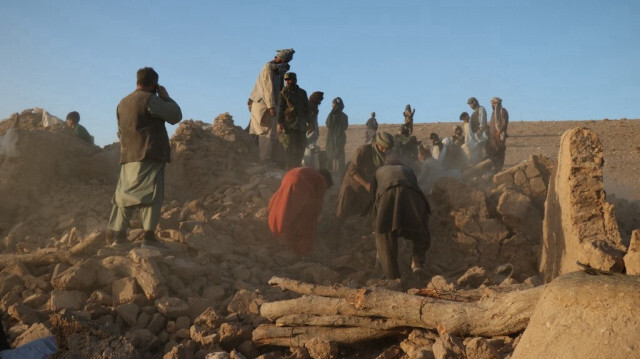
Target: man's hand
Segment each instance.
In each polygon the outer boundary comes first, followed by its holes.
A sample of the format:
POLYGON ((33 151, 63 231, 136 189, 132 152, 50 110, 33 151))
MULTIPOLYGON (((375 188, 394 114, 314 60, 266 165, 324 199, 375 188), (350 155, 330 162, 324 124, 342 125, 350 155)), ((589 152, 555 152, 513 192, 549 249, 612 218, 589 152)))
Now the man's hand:
POLYGON ((170 97, 167 91, 164 86, 158 85, 157 86, 157 93, 160 98, 164 100, 168 100, 170 97))
POLYGON ((276 109, 274 108, 269 108, 268 110, 271 117, 275 117, 276 115, 276 109))
POLYGON ((371 192, 371 184, 369 183, 365 183, 365 185, 364 186, 367 191, 367 192, 371 192))
POLYGON ((277 130, 278 134, 281 134, 283 131, 282 126, 279 122, 277 125, 277 130))

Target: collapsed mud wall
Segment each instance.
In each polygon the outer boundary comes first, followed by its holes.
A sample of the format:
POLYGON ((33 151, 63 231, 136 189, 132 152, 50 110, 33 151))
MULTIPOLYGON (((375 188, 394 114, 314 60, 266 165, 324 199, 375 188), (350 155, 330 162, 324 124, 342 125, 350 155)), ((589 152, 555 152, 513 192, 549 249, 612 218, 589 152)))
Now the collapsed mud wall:
POLYGON ((563 134, 558 155, 558 163, 551 178, 545 206, 545 212, 539 270, 546 283, 559 275, 580 269, 576 261, 598 269, 620 271, 624 268, 623 257, 626 248, 622 243, 614 213, 614 206, 607 201, 603 185, 602 169, 604 162, 602 146, 597 134, 586 128, 577 128, 567 131, 563 134))
POLYGON ((171 140, 172 154, 172 164, 167 167, 167 198, 184 201, 200 198, 218 190, 222 187, 230 185, 242 185, 246 177, 244 171, 248 167, 256 165, 256 156, 251 156, 255 151, 249 135, 239 127, 234 125, 231 116, 227 113, 218 116, 214 121, 213 125, 191 120, 181 122, 171 140))
POLYGON ((546 195, 548 181, 553 162, 546 157, 532 155, 529 159, 514 167, 496 174, 484 190, 468 185, 462 184, 452 178, 446 178, 437 182, 431 194, 433 212, 430 222, 430 229, 433 235, 432 245, 427 254, 428 261, 432 263, 443 272, 462 271, 476 265, 492 269, 502 264, 510 263, 520 279, 535 275, 537 263, 536 259, 542 235, 542 200, 546 195))
POLYGON ((87 144, 70 134, 36 130, 29 131, 20 129, 14 130, 10 133, 16 137, 17 156, 7 155, 0 156, 0 217, 5 223, 28 218, 43 208, 50 207, 57 207, 58 203, 52 202, 56 192, 64 192, 73 196, 73 187, 79 189, 86 185, 94 185, 99 187, 105 184, 114 185, 117 178, 117 153, 110 151, 103 151, 96 147, 87 144))

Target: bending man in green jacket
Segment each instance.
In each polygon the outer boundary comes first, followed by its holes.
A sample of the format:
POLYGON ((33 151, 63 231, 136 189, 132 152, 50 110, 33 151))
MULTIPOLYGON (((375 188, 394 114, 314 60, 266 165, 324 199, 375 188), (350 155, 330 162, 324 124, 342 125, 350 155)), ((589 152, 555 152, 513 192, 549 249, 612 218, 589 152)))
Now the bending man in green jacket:
POLYGON ((66 120, 66 124, 72 131, 74 135, 78 137, 82 140, 89 144, 94 145, 94 138, 89 133, 84 126, 79 124, 80 118, 80 114, 76 111, 72 111, 67 115, 66 120))

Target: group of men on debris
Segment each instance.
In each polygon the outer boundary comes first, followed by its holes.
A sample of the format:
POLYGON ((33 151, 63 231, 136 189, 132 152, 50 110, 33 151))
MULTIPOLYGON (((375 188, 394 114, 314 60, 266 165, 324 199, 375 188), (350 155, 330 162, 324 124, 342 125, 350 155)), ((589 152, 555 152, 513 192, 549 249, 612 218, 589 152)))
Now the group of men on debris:
POLYGON ((385 154, 392 149, 394 142, 393 136, 385 132, 375 134, 378 126, 374 112, 368 123, 369 128, 374 128, 369 142, 358 149, 347 169, 345 158, 346 132, 348 125, 348 117, 344 112, 344 101, 338 96, 332 102, 332 109, 326 120, 327 134, 326 151, 327 159, 326 168, 319 168, 304 161, 307 166, 302 167, 305 150, 315 149, 318 132, 318 106, 324 97, 322 92, 314 92, 308 99, 306 91, 299 87, 296 74, 289 71, 294 49, 278 50, 275 58, 263 66, 249 98, 248 104, 251 115, 249 133, 257 136, 259 153, 262 160, 277 161, 277 149, 280 145, 284 153, 284 167, 289 170, 283 178, 280 187, 269 202, 269 226, 275 236, 284 238, 294 252, 300 255, 309 255, 312 249, 325 192, 332 183, 331 174, 344 175, 337 208, 337 222, 339 227, 347 217, 366 211, 375 195, 373 209, 380 263, 389 277, 398 277, 396 256, 393 248, 397 248, 397 235, 416 239, 414 265, 415 270, 421 270, 425 252, 429 242, 427 225, 428 203, 419 188, 413 171, 400 163, 385 167, 385 154), (394 207, 396 197, 408 205, 396 211, 394 207))
MULTIPOLYGON (((286 169, 298 167, 303 162, 315 162, 316 142, 318 138, 318 107, 324 99, 324 93, 320 91, 313 92, 308 98, 306 91, 299 86, 296 73, 288 71, 295 52, 293 49, 278 50, 275 58, 264 65, 257 79, 248 101, 248 105, 251 116, 248 133, 257 137, 260 160, 281 161, 286 169)), ((332 101, 333 108, 326 121, 328 132, 326 147, 326 153, 330 168, 336 171, 342 171, 344 166, 344 149, 346 142, 346 130, 348 126, 348 117, 343 111, 345 105, 339 96, 332 101)), ((318 168, 320 164, 313 166, 318 168)))
MULTIPOLYGON (((268 114, 264 105, 258 112, 251 106, 252 118, 250 131, 261 136, 261 143, 275 140, 272 135, 274 126, 286 151, 295 146, 294 156, 287 155, 286 167, 291 170, 285 175, 278 190, 269 202, 269 225, 274 236, 284 238, 294 252, 300 255, 307 255, 311 252, 325 191, 331 184, 331 173, 343 176, 336 212, 335 226, 340 228, 348 217, 365 213, 371 213, 377 251, 377 259, 387 277, 396 278, 400 276, 397 257, 398 237, 409 239, 413 245, 411 268, 415 274, 424 274, 425 253, 431 242, 427 223, 430 210, 425 194, 429 186, 422 188, 414 171, 412 156, 424 164, 417 168, 421 180, 433 183, 434 172, 441 177, 444 173, 433 163, 441 155, 446 168, 445 158, 460 157, 464 162, 464 167, 477 165, 486 156, 492 161, 495 171, 501 170, 504 163, 506 131, 509 113, 501 107, 501 99, 494 97, 491 102, 494 109, 489 125, 485 111, 475 98, 470 98, 468 104, 474 111, 470 117, 466 112, 460 116, 465 128, 458 126, 452 137, 441 141, 436 134, 432 134, 436 156, 435 160, 426 147, 420 145, 412 135, 414 110, 408 104, 403 113, 406 119, 399 136, 393 136, 386 132, 378 132, 378 124, 374 111, 366 124, 366 142, 356 150, 345 171, 344 147, 346 142, 347 115, 342 112, 344 106, 341 98, 334 99, 333 109, 326 122, 328 131, 327 151, 331 160, 327 166, 330 172, 301 166, 302 148, 305 144, 300 125, 283 131, 287 123, 302 124, 300 109, 305 110, 304 100, 306 93, 302 90, 289 91, 285 86, 278 100, 274 99, 271 106, 278 106, 279 112, 268 114), (278 119, 266 127, 265 114, 278 119), (282 133, 298 136, 294 139, 283 137, 282 133), (262 132, 255 132, 258 123, 262 132)), ((265 70, 270 67, 267 63, 257 82, 249 102, 265 103, 263 98, 255 97, 265 70)), ((317 106, 312 120, 307 121, 309 132, 317 131, 317 106)), ((261 156, 268 159, 269 149, 260 147, 261 156)), ((272 73, 279 61, 277 55, 271 65, 272 73)), ((290 73, 285 71, 284 77, 288 87, 290 73)))
POLYGON ((496 96, 491 99, 493 111, 489 122, 487 122, 487 114, 485 108, 479 104, 475 97, 470 97, 467 102, 473 111, 471 115, 466 112, 462 112, 459 118, 463 122, 462 126, 455 126, 453 136, 442 138, 436 133, 430 133, 431 147, 421 143, 418 147, 418 158, 419 184, 425 193, 429 192, 437 179, 443 177, 461 178, 466 170, 475 168, 488 169, 495 173, 500 171, 504 166, 507 132, 509 116, 507 110, 502 107, 502 100, 496 96))
MULTIPOLYGON (((298 86, 296 73, 288 72, 294 49, 278 50, 274 59, 263 66, 248 103, 251 116, 249 132, 257 136, 260 159, 273 159, 277 145, 282 145, 287 169, 280 186, 269 202, 269 226, 275 236, 284 238, 294 252, 306 256, 311 252, 325 192, 333 184, 331 172, 312 163, 302 167, 305 150, 315 146, 318 136, 318 106, 323 99, 323 93, 317 90, 308 98, 305 90, 298 86)), ((327 167, 335 174, 344 175, 336 209, 336 222, 339 227, 349 216, 371 213, 377 249, 377 259, 388 278, 399 278, 397 254, 398 238, 402 237, 413 242, 412 269, 415 274, 424 273, 425 253, 431 242, 428 228, 429 204, 413 169, 392 152, 396 140, 390 133, 377 131, 378 124, 374 112, 367 125, 369 141, 358 148, 345 169, 345 151, 348 120, 341 97, 335 97, 326 124, 328 129, 327 150, 329 161, 327 167)), ((181 109, 158 82, 159 75, 150 66, 138 70, 135 91, 123 98, 117 106, 118 134, 121 145, 121 169, 108 226, 109 240, 115 247, 127 243, 127 231, 134 211, 139 208, 144 232, 142 246, 163 247, 154 234, 159 220, 164 194, 165 163, 170 162, 170 145, 165 123, 176 124, 182 119, 181 109)), ((500 99, 493 98, 494 112, 487 130, 485 110, 471 99, 469 103, 474 112, 465 123, 464 144, 471 145, 471 139, 478 142, 487 134, 492 147, 487 153, 497 163, 504 162, 507 113, 500 105, 500 99)), ((410 135, 413 129, 413 111, 408 104, 405 115, 404 135, 410 135)), ((67 122, 78 127, 79 115, 72 113, 67 122)))

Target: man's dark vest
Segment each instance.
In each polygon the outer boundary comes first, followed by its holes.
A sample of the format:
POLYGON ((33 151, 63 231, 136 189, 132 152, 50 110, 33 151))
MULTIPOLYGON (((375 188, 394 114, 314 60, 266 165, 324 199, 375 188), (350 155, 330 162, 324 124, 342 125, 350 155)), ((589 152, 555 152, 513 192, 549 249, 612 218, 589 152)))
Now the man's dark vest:
POLYGON ((170 147, 168 135, 163 120, 158 117, 152 115, 149 111, 147 105, 149 99, 153 94, 149 92, 141 90, 136 90, 121 100, 117 108, 117 112, 120 142, 121 142, 121 156, 120 163, 139 162, 145 160, 149 160, 165 162, 170 162, 170 147))

